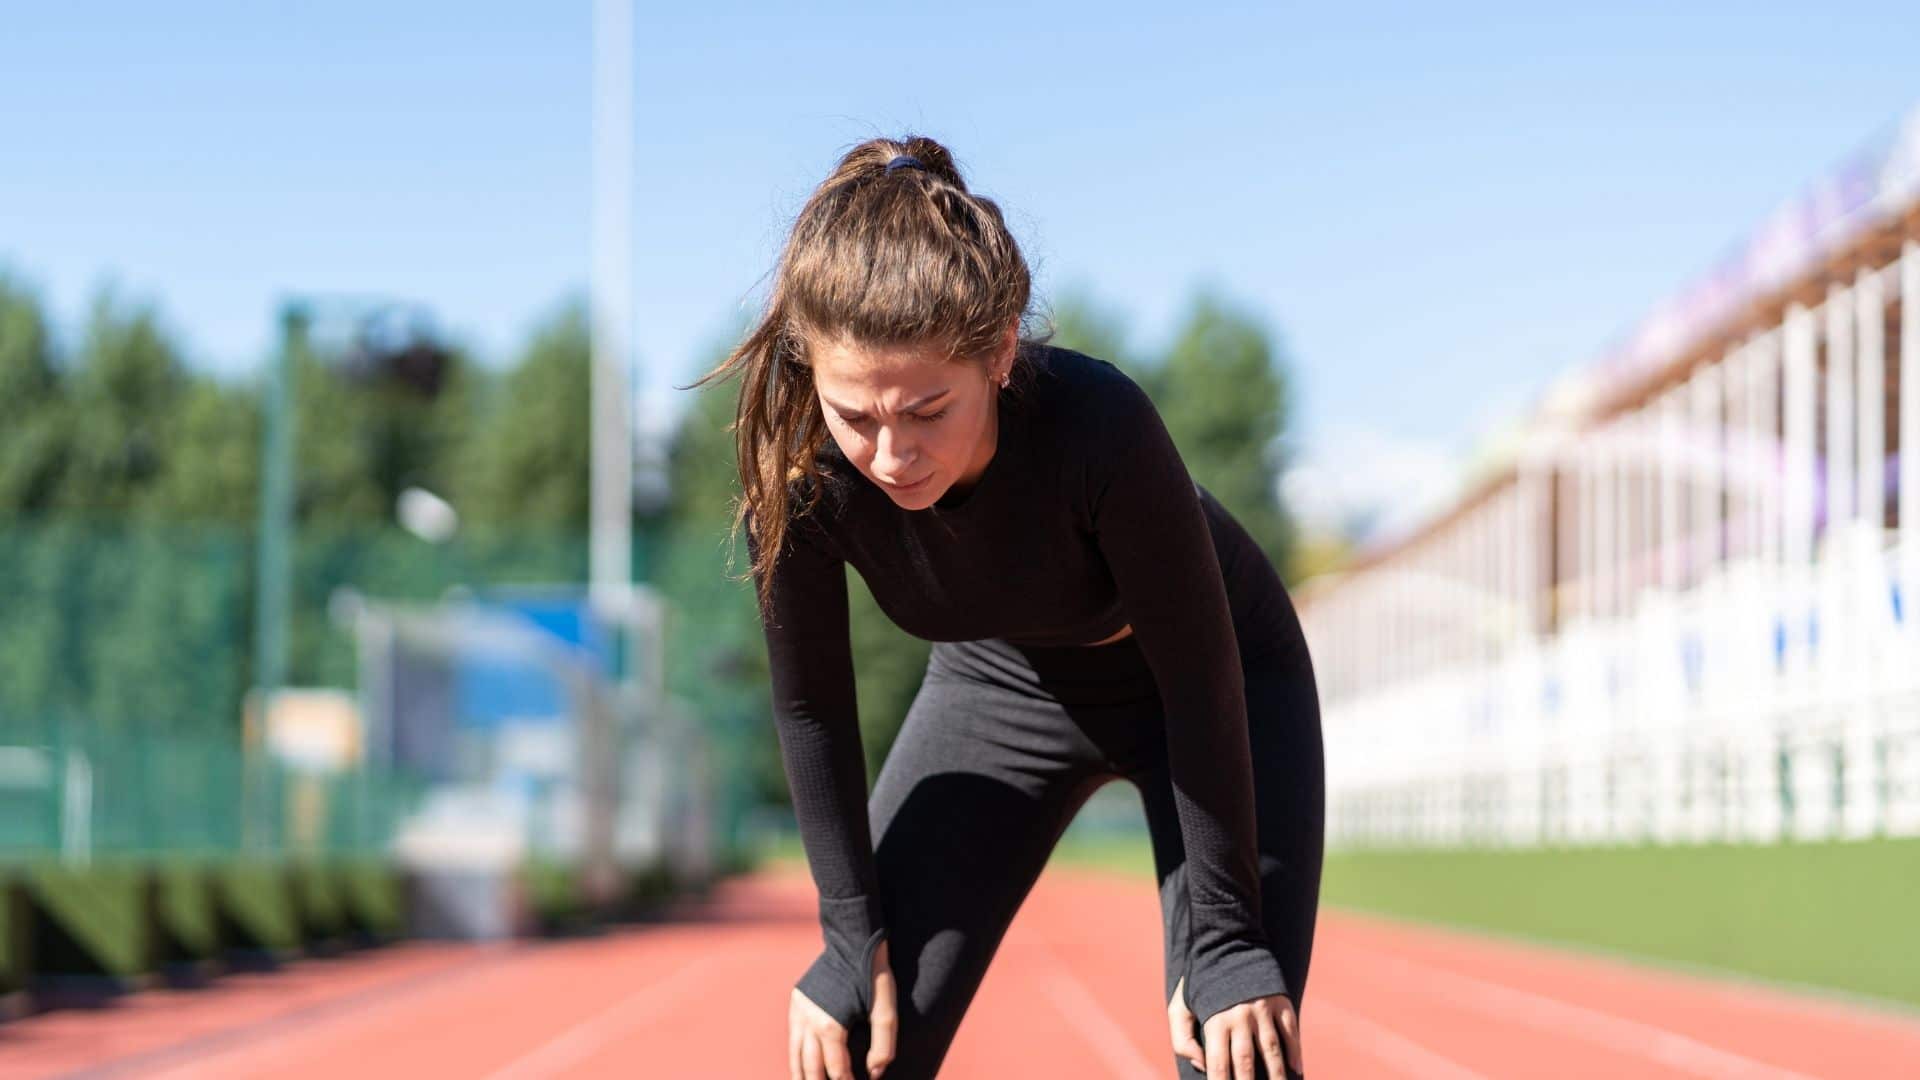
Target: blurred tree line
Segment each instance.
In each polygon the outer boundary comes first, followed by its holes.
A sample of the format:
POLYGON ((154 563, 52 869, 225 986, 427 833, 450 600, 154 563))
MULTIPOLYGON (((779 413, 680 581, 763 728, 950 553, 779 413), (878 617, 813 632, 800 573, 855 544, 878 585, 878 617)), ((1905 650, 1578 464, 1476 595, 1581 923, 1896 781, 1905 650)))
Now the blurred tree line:
MULTIPOLYGON (((254 564, 263 426, 259 378, 228 382, 191 369, 153 306, 100 292, 72 346, 60 343, 33 288, 0 273, 0 720, 70 714, 98 723, 180 730, 232 730, 252 674, 254 564)), ((505 368, 491 370, 454 345, 436 392, 352 374, 316 357, 294 372, 298 443, 291 681, 308 685, 352 685, 352 645, 327 616, 328 599, 341 584, 384 599, 433 600, 454 584, 583 582, 587 572, 590 368, 586 311, 578 299, 558 304, 505 368), (394 524, 395 500, 409 486, 442 496, 460 515, 455 538, 433 545, 394 524)), ((1288 381, 1276 333, 1255 316, 1209 292, 1197 292, 1163 350, 1139 347, 1122 318, 1081 289, 1058 298, 1051 313, 1052 341, 1115 362, 1149 390, 1193 474, 1246 525, 1291 582, 1297 544, 1276 483, 1287 462, 1288 381)), ((726 534, 737 489, 730 424, 737 387, 729 382, 690 395, 669 450, 671 497, 658 520, 642 523, 644 574, 673 601, 669 687, 733 733, 759 797, 783 802, 786 786, 767 712, 765 654, 740 546, 726 534)), ((896 629, 850 572, 859 702, 870 765, 877 769, 918 686, 928 646, 896 629)), ((707 351, 713 363, 734 343, 723 339, 707 351)))
MULTIPOLYGON (((262 379, 223 380, 192 369, 154 306, 101 290, 71 344, 58 340, 36 291, 16 276, 0 273, 0 723, 70 717, 97 724, 199 731, 234 731, 252 671, 254 581, 263 431, 262 379)), ((339 585, 387 599, 429 600, 460 583, 506 584, 582 580, 586 573, 588 359, 585 308, 570 300, 548 314, 509 368, 490 372, 454 344, 433 394, 391 378, 364 377, 323 356, 308 356, 293 373, 293 407, 298 433, 290 680, 303 685, 351 685, 355 676, 352 644, 330 619, 327 605, 339 585), (434 545, 397 527, 394 508, 400 491, 417 485, 454 504, 462 522, 454 541, 434 545)))

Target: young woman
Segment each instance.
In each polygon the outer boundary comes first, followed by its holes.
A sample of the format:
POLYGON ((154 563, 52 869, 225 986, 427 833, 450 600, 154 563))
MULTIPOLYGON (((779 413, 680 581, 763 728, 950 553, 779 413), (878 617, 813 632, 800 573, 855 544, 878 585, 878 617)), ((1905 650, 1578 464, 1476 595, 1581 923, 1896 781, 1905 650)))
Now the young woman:
POLYGON ((1076 811, 1097 788, 1117 778, 1137 784, 1146 809, 1165 925, 1165 987, 1177 1075, 1237 1080, 1300 1075, 1300 1011, 1317 912, 1325 811, 1317 690, 1299 623, 1271 563, 1222 505, 1191 480, 1149 397, 1112 364, 1021 336, 1031 291, 1028 268, 995 203, 969 192, 946 149, 929 139, 871 140, 849 152, 803 208, 784 249, 765 316, 729 359, 699 381, 741 375, 736 434, 743 493, 734 527, 744 526, 769 650, 776 729, 819 905, 825 948, 791 993, 788 1073, 794 1079, 934 1076, 1011 920, 1076 811), (856 712, 844 566, 859 571, 883 610, 906 631, 934 642, 924 681, 869 796, 856 712))

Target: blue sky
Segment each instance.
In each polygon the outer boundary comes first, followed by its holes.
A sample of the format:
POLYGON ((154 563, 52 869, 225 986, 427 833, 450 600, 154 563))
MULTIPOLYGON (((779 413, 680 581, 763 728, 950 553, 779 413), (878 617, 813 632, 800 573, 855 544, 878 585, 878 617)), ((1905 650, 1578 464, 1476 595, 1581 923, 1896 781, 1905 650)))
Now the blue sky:
MULTIPOLYGON (((1048 295, 1078 284, 1127 314, 1140 343, 1161 342, 1195 287, 1207 282, 1260 313, 1284 335, 1297 392, 1294 438, 1302 460, 1347 498, 1404 506, 1455 470, 1479 435, 1521 411, 1555 374, 1585 362, 1786 199, 1920 101, 1920 5, 1854 4, 1815 11, 1753 4, 1609 5, 1570 15, 1558 5, 1207 5, 1199 12, 1129 4, 754 5, 716 3, 638 13, 637 348, 647 384, 661 403, 753 303, 791 215, 844 148, 869 135, 921 130, 951 145, 976 188, 1002 201, 1048 295)), ((102 281, 158 302, 200 367, 232 374, 258 369, 277 297, 292 291, 386 292, 423 301, 486 358, 504 359, 560 297, 585 285, 589 254, 591 4, 19 4, 0 36, 0 265, 38 285, 68 329, 102 281)))

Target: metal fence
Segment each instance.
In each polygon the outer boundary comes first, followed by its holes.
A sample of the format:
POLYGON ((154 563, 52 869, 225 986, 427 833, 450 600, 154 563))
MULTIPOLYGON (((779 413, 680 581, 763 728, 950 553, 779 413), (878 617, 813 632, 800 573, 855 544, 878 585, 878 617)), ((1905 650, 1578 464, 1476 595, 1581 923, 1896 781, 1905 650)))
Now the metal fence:
POLYGON ((359 855, 385 852, 399 823, 417 806, 425 785, 417 778, 396 770, 358 769, 326 774, 294 769, 260 754, 248 754, 236 739, 132 728, 106 728, 76 718, 32 723, 11 722, 0 730, 0 859, 52 855, 79 866, 99 857, 137 855, 359 855))
POLYGON ((1901 580, 1901 553, 1864 529, 1836 533, 1813 568, 1795 574, 1757 561, 1732 564, 1687 593, 1651 592, 1630 617, 1578 620, 1548 642, 1520 645, 1489 662, 1457 664, 1339 705, 1328 714, 1329 841, 1346 846, 1745 842, 1920 834, 1920 620, 1913 611, 1914 579, 1901 580))

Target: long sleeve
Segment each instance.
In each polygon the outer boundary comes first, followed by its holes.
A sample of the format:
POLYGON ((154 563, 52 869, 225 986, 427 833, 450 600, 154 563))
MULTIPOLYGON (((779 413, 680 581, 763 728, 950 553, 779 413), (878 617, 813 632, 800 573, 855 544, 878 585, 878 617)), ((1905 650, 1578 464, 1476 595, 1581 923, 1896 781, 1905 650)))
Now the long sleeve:
POLYGON ((1185 852, 1192 938, 1187 960, 1186 1002, 1199 1023, 1233 1004, 1286 991, 1285 980, 1262 927, 1254 793, 1243 675, 1226 592, 1198 492, 1150 398, 1129 379, 1121 379, 1101 399, 1097 452, 1087 456, 1086 500, 1095 535, 1164 703, 1169 766, 1185 852))
MULTIPOLYGON (((774 568, 763 624, 769 655, 774 719, 801 839, 819 896, 819 915, 826 949, 796 984, 807 997, 849 1029, 864 1021, 871 1007, 871 957, 885 933, 870 833, 865 762, 858 726, 844 562, 824 548, 811 520, 791 521, 774 568)), ((749 529, 749 552, 759 552, 749 529)))

